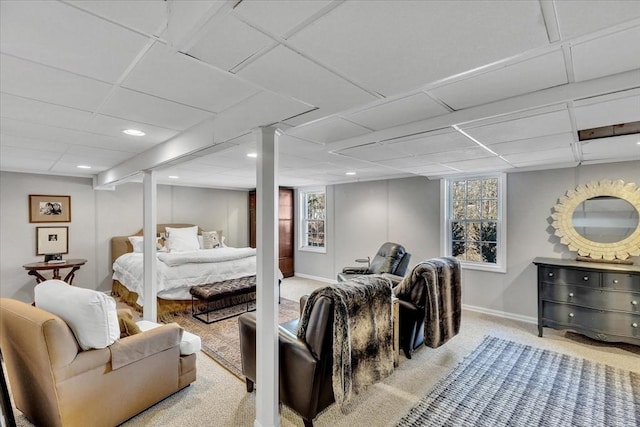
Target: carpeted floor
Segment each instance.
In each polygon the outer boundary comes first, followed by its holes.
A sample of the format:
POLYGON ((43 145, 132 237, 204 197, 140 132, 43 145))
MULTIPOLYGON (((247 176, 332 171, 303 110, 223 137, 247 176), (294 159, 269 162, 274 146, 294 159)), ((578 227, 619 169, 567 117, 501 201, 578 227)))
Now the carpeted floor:
POLYGON ((488 336, 475 350, 410 411, 396 426, 401 427, 421 426, 428 427, 451 425, 483 427, 549 425, 560 426, 600 426, 607 427, 632 426, 640 424, 640 374, 538 348, 488 336))
MULTIPOLYGON (((226 369, 244 381, 244 377, 241 371, 241 365, 238 322, 238 317, 233 317, 213 323, 207 324, 195 318, 189 313, 184 313, 173 317, 172 321, 177 322, 186 330, 199 336, 202 341, 202 351, 226 369)), ((279 324, 299 317, 300 313, 299 303, 282 297, 279 306, 279 324)), ((245 312, 245 305, 211 313, 212 319, 216 316, 224 317, 234 312, 245 312)))

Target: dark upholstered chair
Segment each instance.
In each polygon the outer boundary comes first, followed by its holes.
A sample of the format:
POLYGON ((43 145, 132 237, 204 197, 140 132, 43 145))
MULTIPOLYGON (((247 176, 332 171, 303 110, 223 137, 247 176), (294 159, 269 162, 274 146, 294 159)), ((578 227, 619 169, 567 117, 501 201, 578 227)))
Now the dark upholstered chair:
POLYGON ((357 260, 355 262, 367 262, 370 264, 366 267, 345 267, 342 272, 337 275, 338 281, 345 281, 355 276, 371 274, 381 274, 386 273, 400 276, 404 276, 412 254, 407 252, 403 246, 399 244, 391 242, 385 242, 379 249, 373 259, 369 263, 369 259, 357 260))
MULTIPOLYGON (((302 340, 296 336, 299 319, 287 322, 279 326, 279 401, 301 415, 306 427, 313 426, 312 420, 323 410, 335 401, 332 385, 333 308, 333 303, 329 298, 320 297, 316 302, 311 313, 306 335, 302 340)), ((256 377, 256 320, 255 313, 243 313, 239 318, 239 325, 242 371, 246 378, 247 391, 252 393, 256 377)), ((304 304, 306 297, 302 297, 301 308, 304 304)))
MULTIPOLYGON (((411 359, 411 352, 422 345, 424 341, 424 328, 425 310, 424 305, 419 307, 410 301, 399 299, 399 333, 400 347, 408 359, 411 359)), ((404 278, 401 276, 391 275, 385 274, 384 276, 390 279, 394 287, 404 278)))

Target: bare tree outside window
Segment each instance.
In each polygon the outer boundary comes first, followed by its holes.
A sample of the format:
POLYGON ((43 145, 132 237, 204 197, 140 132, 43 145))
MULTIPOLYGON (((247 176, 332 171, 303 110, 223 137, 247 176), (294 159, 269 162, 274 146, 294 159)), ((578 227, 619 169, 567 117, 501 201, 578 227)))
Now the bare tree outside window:
POLYGON ((326 213, 325 204, 325 192, 307 192, 302 194, 304 198, 303 213, 303 222, 302 226, 303 234, 303 246, 321 248, 325 248, 325 217, 326 213))

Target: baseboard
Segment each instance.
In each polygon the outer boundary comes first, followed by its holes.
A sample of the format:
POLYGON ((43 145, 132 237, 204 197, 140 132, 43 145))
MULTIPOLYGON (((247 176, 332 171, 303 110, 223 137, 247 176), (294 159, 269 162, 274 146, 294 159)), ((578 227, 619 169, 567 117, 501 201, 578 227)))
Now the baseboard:
POLYGON ((318 281, 327 283, 332 284, 336 283, 337 281, 335 280, 322 277, 310 275, 305 274, 296 272, 294 275, 296 277, 318 281))
POLYGON ((462 309, 492 315, 497 317, 509 319, 537 325, 538 321, 537 318, 497 310, 489 309, 482 307, 473 306, 465 304, 462 304, 462 309))

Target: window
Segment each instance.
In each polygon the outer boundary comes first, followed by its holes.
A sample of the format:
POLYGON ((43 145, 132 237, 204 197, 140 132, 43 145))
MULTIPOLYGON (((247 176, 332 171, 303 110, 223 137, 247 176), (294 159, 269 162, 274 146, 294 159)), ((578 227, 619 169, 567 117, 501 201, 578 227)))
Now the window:
POLYGON ((324 188, 322 189, 305 190, 300 192, 300 216, 301 220, 300 239, 300 249, 304 250, 320 252, 326 252, 325 228, 326 216, 326 192, 324 188))
POLYGON ((506 272, 506 224, 504 212, 506 192, 506 177, 504 173, 499 175, 448 179, 444 181, 445 206, 444 219, 444 248, 446 256, 453 256, 459 259, 463 267, 477 269, 506 272))

